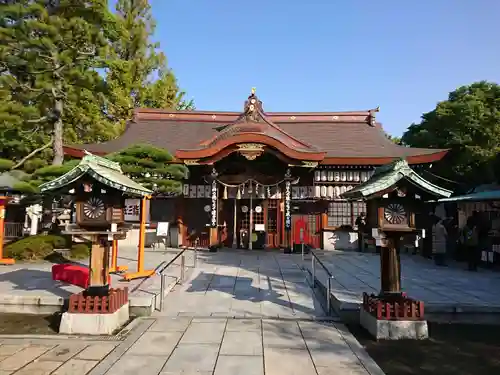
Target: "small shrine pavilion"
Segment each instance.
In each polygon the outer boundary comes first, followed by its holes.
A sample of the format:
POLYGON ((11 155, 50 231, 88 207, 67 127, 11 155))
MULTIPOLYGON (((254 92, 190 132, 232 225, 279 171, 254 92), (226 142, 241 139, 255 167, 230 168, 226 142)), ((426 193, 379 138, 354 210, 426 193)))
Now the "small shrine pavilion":
POLYGON ((355 233, 350 231, 358 215, 366 210, 364 201, 346 201, 341 195, 368 180, 376 167, 389 163, 397 158, 404 158, 412 168, 423 168, 442 159, 448 150, 404 147, 394 143, 387 137, 376 117, 379 109, 345 112, 265 112, 263 104, 253 89, 240 112, 194 111, 174 111, 151 109, 137 109, 134 117, 121 137, 104 143, 81 145, 65 145, 65 154, 80 158, 85 150, 101 155, 119 151, 134 144, 147 144, 166 149, 175 156, 175 162, 187 165, 191 172, 179 196, 154 200, 151 204, 151 221, 167 221, 178 224, 181 244, 191 246, 198 238, 200 246, 222 246, 240 248, 286 248, 303 241, 315 248, 334 248, 342 236, 349 239, 346 244, 355 246, 355 233), (161 214, 161 220, 154 217, 161 214))

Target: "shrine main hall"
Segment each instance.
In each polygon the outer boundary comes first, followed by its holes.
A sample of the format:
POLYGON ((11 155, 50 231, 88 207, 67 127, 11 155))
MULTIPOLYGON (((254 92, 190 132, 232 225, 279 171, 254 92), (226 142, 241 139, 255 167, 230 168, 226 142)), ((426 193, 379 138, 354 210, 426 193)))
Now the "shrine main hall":
POLYGON ((133 119, 119 138, 103 143, 95 144, 64 146, 67 156, 82 157, 85 149, 100 156, 119 151, 135 144, 147 144, 168 150, 176 157, 173 162, 186 164, 190 172, 179 194, 154 198, 150 204, 149 221, 153 223, 169 221, 173 228, 178 228, 177 246, 194 246, 196 241, 200 247, 217 246, 260 249, 287 248, 303 242, 314 248, 333 249, 357 246, 357 234, 353 229, 357 216, 366 209, 364 201, 349 202, 341 198, 341 194, 369 179, 375 168, 403 157, 412 168, 423 168, 442 159, 448 150, 404 147, 391 142, 376 117, 378 109, 347 112, 265 112, 262 102, 253 91, 244 103, 242 113, 207 111, 175 111, 152 109, 137 109, 133 119))

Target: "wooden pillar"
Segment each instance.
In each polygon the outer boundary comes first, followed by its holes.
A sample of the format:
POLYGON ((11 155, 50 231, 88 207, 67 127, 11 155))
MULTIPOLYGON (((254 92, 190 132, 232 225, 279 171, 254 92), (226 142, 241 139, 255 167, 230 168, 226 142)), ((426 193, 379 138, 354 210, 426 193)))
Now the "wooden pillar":
POLYGON ((381 249, 380 259, 381 269, 381 289, 380 293, 382 296, 399 295, 401 292, 401 271, 400 258, 397 251, 398 235, 387 235, 387 245, 381 249))
POLYGON ((138 254, 138 261, 137 259, 138 264, 137 271, 140 272, 144 271, 144 261, 145 243, 146 221, 146 204, 147 198, 143 197, 141 200, 140 213, 140 229, 139 233, 138 254))
POLYGON ((4 224, 7 201, 8 201, 8 197, 4 196, 0 196, 0 265, 11 265, 15 263, 15 260, 13 259, 8 258, 4 258, 3 254, 4 240, 4 224))
POLYGON ((92 235, 92 245, 89 266, 89 284, 85 294, 95 296, 107 296, 109 291, 109 267, 110 245, 110 241, 108 240, 107 235, 92 235))
POLYGON ((133 273, 127 273, 123 275, 124 280, 129 281, 133 279, 149 277, 155 274, 155 270, 145 270, 144 267, 145 245, 146 219, 146 201, 151 197, 142 197, 141 201, 140 220, 139 238, 138 247, 137 267, 137 271, 133 273))

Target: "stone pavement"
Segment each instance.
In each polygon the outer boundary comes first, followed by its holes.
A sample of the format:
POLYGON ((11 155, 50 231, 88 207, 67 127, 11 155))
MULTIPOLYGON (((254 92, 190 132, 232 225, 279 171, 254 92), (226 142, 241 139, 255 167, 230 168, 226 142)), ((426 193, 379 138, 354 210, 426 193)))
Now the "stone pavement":
MULTIPOLYGON (((401 254, 402 289, 411 297, 424 301, 426 312, 441 312, 453 309, 466 312, 500 312, 500 273, 487 270, 481 270, 476 273, 467 271, 454 265, 447 267, 438 267, 431 261, 418 256, 401 254)), ((349 304, 360 304, 362 300, 362 292, 378 293, 380 288, 380 259, 378 254, 363 254, 351 252, 330 252, 314 250, 324 264, 334 276, 332 283, 332 292, 337 300, 349 304)), ((319 281, 326 285, 326 274, 319 265, 315 267, 319 281)), ((311 269, 310 256, 305 266, 311 269)))
POLYGON ((321 317, 325 317, 322 306, 315 297, 307 282, 306 275, 301 268, 301 256, 273 252, 269 253, 227 250, 214 253, 200 252, 198 258, 198 268, 191 273, 189 280, 172 291, 166 299, 164 311, 157 314, 169 316, 216 317, 241 317, 294 318, 300 318, 307 319, 321 317))
MULTIPOLYGON (((45 262, 43 263, 20 263, 10 266, 0 266, 0 301, 3 311, 8 311, 10 305, 17 303, 23 306, 28 313, 28 306, 34 302, 29 302, 37 299, 42 302, 35 305, 44 304, 55 306, 62 305, 62 300, 70 295, 82 291, 79 287, 52 280, 51 269, 52 263, 45 262)), ((131 303, 135 305, 145 305, 150 304, 155 295, 160 293, 160 277, 156 276, 145 280, 135 280, 128 282, 121 281, 121 275, 112 275, 112 287, 129 287, 131 303)), ((166 249, 162 248, 157 250, 145 249, 145 269, 154 269, 162 262, 171 260, 181 250, 170 248, 166 249)), ((118 265, 128 265, 130 271, 134 272, 137 267, 137 246, 122 246, 119 250, 118 265)), ((178 277, 180 273, 180 259, 166 271, 168 275, 178 277)), ((186 266, 192 267, 193 261, 193 252, 186 251, 186 266)), ((88 259, 80 262, 87 267, 88 259)))
POLYGON ((47 375, 52 374, 85 375, 288 375, 383 375, 382 371, 343 325, 325 317, 320 305, 305 282, 305 275, 300 269, 300 256, 260 252, 224 251, 216 253, 200 253, 197 267, 187 281, 168 295, 165 301, 166 309, 153 317, 138 319, 135 327, 123 339, 103 342, 69 338, 64 339, 13 340, 0 337, 0 375, 19 374, 47 375))
POLYGON ((381 370, 342 324, 332 322, 285 320, 170 317, 142 318, 139 323, 123 341, 91 341, 71 339, 59 340, 46 339, 28 340, 0 340, 0 375, 167 375, 370 375, 384 375, 381 370))

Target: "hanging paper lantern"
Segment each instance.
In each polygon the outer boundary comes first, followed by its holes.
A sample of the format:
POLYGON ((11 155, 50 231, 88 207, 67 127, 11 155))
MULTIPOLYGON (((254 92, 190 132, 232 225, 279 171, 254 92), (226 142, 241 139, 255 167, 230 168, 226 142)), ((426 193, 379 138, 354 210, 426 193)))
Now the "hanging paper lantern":
POLYGON ((327 196, 330 198, 333 198, 334 194, 334 187, 332 186, 328 186, 327 192, 327 196))
POLYGON ((319 185, 315 185, 317 186, 314 186, 314 195, 317 199, 318 198, 321 196, 321 187, 319 185))

